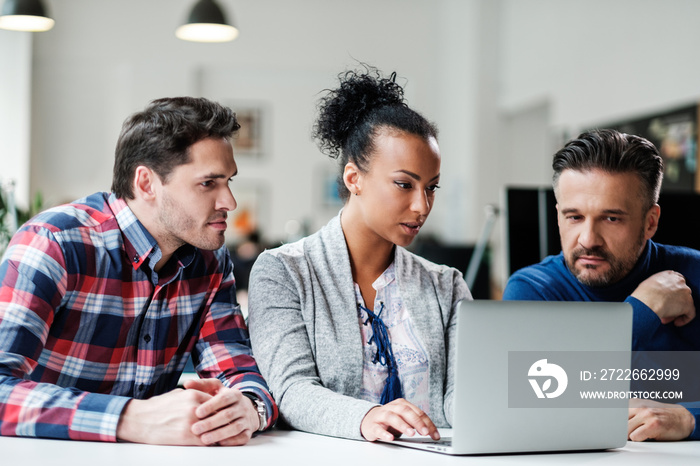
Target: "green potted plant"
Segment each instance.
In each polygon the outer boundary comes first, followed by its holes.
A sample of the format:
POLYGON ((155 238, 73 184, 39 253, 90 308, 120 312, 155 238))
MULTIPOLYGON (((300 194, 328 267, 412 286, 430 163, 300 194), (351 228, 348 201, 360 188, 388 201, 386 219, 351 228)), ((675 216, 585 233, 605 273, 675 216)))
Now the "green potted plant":
POLYGON ((8 198, 8 192, 4 189, 0 189, 0 258, 4 253, 6 248, 14 232, 15 228, 20 226, 43 209, 43 199, 40 192, 36 193, 29 209, 25 210, 21 209, 15 207, 15 211, 13 216, 11 204, 8 198))
POLYGON ((3 189, 0 189, 0 256, 2 256, 12 234, 10 230, 10 212, 7 205, 6 195, 3 189))

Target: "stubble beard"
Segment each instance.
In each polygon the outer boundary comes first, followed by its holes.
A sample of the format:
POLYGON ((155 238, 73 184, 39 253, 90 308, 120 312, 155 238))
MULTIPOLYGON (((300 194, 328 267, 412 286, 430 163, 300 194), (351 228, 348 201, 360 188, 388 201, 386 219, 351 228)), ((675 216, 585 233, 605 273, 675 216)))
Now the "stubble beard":
POLYGON ((614 256, 607 250, 600 248, 595 248, 591 249, 580 247, 571 252, 565 261, 568 268, 578 281, 584 285, 594 287, 600 287, 612 285, 626 277, 636 264, 639 258, 640 252, 645 241, 644 236, 644 231, 640 231, 640 234, 633 246, 624 257, 618 257, 614 256), (594 256, 602 259, 610 266, 606 272, 599 274, 594 273, 597 266, 592 265, 588 265, 581 267, 576 267, 576 260, 582 256, 594 256))
MULTIPOLYGON (((223 245, 225 240, 223 231, 217 236, 215 240, 206 235, 204 231, 199 230, 197 220, 186 213, 181 206, 174 202, 170 196, 164 194, 163 199, 163 205, 158 217, 160 223, 168 237, 165 241, 169 241, 178 248, 186 243, 203 250, 214 250, 218 249, 223 245), (188 232, 192 232, 192 238, 187 238, 181 235, 188 235, 188 232)), ((214 220, 221 216, 213 216, 209 221, 214 220)))

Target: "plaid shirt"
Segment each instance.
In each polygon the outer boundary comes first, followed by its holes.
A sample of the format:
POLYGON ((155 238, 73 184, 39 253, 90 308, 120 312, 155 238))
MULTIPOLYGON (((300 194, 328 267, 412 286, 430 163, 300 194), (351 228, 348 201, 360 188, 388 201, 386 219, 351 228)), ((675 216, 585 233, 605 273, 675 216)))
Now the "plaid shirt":
POLYGON ((226 385, 257 396, 267 404, 270 426, 277 417, 277 408, 251 354, 247 329, 236 300, 231 261, 225 246, 216 251, 202 251, 188 245, 181 247, 158 273, 153 268, 162 256, 156 242, 125 203, 113 194, 99 193, 40 214, 17 231, 0 264, 0 435, 115 441, 118 419, 130 398, 144 399, 173 390, 191 353, 200 377, 216 377, 226 385))

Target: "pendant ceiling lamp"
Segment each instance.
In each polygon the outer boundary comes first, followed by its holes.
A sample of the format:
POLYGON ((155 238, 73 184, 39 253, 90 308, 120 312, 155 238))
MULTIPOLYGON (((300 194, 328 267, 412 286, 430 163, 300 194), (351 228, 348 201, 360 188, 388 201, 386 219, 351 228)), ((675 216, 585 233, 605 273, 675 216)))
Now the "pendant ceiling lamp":
POLYGON ((0 15, 0 28, 9 30, 39 32, 46 31, 52 28, 55 22, 48 16, 41 0, 5 0, 0 15))
POLYGON ((239 34, 239 30, 227 22, 224 13, 218 4, 213 0, 199 0, 192 9, 186 24, 179 27, 176 31, 176 35, 179 39, 198 42, 225 42, 234 40, 239 34))

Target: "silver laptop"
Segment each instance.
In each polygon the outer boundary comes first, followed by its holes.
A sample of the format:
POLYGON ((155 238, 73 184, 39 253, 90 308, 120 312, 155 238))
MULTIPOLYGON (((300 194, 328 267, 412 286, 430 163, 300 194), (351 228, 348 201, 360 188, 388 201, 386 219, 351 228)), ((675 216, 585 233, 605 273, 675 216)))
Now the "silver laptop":
POLYGON ((426 437, 416 438, 403 437, 390 443, 454 455, 557 451, 603 450, 624 446, 627 440, 627 426, 631 351, 632 307, 626 303, 488 301, 461 301, 458 312, 452 437, 436 442, 426 437))

